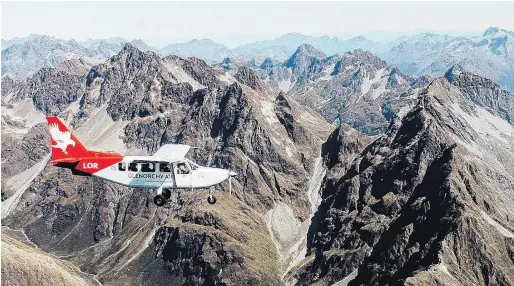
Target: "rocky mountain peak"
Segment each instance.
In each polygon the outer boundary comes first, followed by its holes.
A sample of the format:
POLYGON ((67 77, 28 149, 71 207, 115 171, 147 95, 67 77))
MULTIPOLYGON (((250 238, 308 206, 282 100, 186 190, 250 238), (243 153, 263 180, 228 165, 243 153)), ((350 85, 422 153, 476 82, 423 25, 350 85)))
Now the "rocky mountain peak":
POLYGON ((326 57, 324 53, 318 50, 311 45, 307 44, 304 44, 299 47, 293 55, 285 62, 285 66, 292 69, 294 75, 300 77, 310 69, 314 67, 319 66, 320 61, 326 57))
POLYGON ((135 46, 140 45, 146 45, 146 43, 140 39, 135 39, 130 42, 132 45, 137 45, 135 46))
POLYGON ((335 130, 331 133, 326 142, 322 145, 321 154, 324 160, 324 164, 330 169, 335 169, 335 166, 344 167, 349 161, 347 160, 352 158, 347 155, 357 154, 367 145, 371 142, 371 137, 364 135, 346 124, 343 123, 335 130))
POLYGON ((139 50, 134 43, 128 42, 126 42, 123 47, 122 51, 125 51, 130 53, 135 52, 140 52, 139 50))
POLYGON ((238 71, 240 67, 245 66, 242 62, 239 61, 229 57, 225 57, 221 63, 218 65, 220 66, 225 70, 234 73, 238 71))
POLYGON ((146 44, 145 42, 140 39, 135 39, 130 42, 133 46, 137 47, 139 50, 144 51, 153 51, 154 49, 146 44))
POLYGON ((261 91, 263 87, 261 82, 259 78, 252 69, 245 66, 240 66, 236 74, 234 76, 238 81, 249 86, 253 89, 257 91, 261 91))
POLYGON ((485 78, 464 70, 464 69, 457 65, 455 65, 445 73, 445 79, 453 85, 459 88, 462 94, 466 95, 469 100, 497 116, 504 119, 514 125, 514 95, 502 89, 496 84, 489 79, 485 78))
POLYGON ((483 37, 487 37, 496 35, 497 33, 501 32, 501 29, 497 27, 490 27, 483 33, 483 37))
POLYGON ((306 36, 302 34, 298 33, 288 33, 283 35, 278 39, 289 41, 294 41, 303 40, 306 36))
POLYGON ((454 65, 446 71, 444 77, 451 83, 455 85, 463 87, 482 86, 493 89, 500 89, 499 86, 488 79, 467 71, 459 65, 454 65))
POLYGON ((104 56, 98 56, 96 51, 87 48, 72 40, 68 41, 47 36, 36 36, 32 38, 28 38, 24 41, 2 50, 2 73, 11 75, 16 78, 25 78, 31 76, 36 73, 42 68, 51 68, 55 67, 63 61, 75 58, 87 58, 95 63, 104 56))
POLYGON ((449 69, 447 70, 444 76, 448 81, 452 82, 456 80, 462 75, 464 71, 462 67, 459 65, 454 65, 449 69))
POLYGON ((272 69, 274 65, 273 60, 269 57, 265 58, 264 60, 260 66, 260 68, 264 70, 268 70, 272 69))
POLYGON ((213 41, 209 39, 204 38, 202 39, 194 39, 190 41, 192 43, 202 45, 211 45, 216 43, 214 42, 213 41))
POLYGON ((288 100, 283 92, 279 92, 279 93, 275 100, 275 113, 277 117, 282 125, 286 130, 290 138, 294 138, 295 134, 295 121, 294 117, 292 113, 291 106, 288 100))
POLYGON ((383 60, 371 52, 360 49, 355 49, 353 52, 349 52, 345 53, 343 57, 345 58, 345 60, 351 59, 351 62, 358 62, 358 61, 366 63, 370 63, 378 67, 383 67, 387 66, 387 63, 383 60))
POLYGON ((322 59, 326 57, 324 53, 317 49, 313 46, 309 44, 302 44, 302 45, 298 47, 298 48, 293 56, 294 57, 313 57, 318 59, 322 59))

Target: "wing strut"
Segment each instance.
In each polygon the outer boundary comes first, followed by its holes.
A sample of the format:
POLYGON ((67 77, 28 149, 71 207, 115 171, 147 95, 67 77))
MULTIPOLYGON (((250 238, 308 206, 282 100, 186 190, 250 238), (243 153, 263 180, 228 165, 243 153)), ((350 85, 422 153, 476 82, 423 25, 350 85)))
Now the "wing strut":
POLYGON ((229 176, 229 193, 231 197, 232 193, 232 184, 231 180, 232 176, 230 174, 229 176))

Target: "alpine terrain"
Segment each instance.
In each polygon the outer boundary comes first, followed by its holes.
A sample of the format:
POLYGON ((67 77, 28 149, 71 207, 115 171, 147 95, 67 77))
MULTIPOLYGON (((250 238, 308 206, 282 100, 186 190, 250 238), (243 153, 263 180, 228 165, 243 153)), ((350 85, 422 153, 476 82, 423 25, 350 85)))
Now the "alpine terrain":
POLYGON ((261 63, 242 57, 233 50, 215 47, 208 40, 189 42, 210 57, 223 56, 217 64, 179 53, 185 46, 168 46, 170 56, 139 41, 128 42, 115 38, 76 43, 37 37, 2 50, 1 138, 2 176, 2 283, 9 285, 253 285, 514 285, 514 95, 500 86, 497 78, 488 79, 464 65, 452 64, 440 76, 424 75, 398 67, 363 49, 327 52, 305 41, 297 45, 285 58, 265 56, 261 63), (50 137, 44 115, 58 115, 89 149, 117 152, 128 155, 151 155, 164 144, 187 144, 195 147, 187 156, 201 165, 235 170, 231 196, 227 182, 216 187, 217 204, 209 205, 206 199, 208 190, 176 191, 168 203, 161 208, 152 203, 156 190, 132 189, 91 177, 75 176, 68 170, 50 165, 50 137), (59 60, 49 57, 43 61, 32 45, 41 40, 59 60), (9 60, 23 55, 20 66, 9 60), (23 71, 21 65, 29 63, 31 68, 23 71))
POLYGON ((423 90, 415 107, 403 116, 394 118, 385 134, 366 147, 350 161, 347 156, 358 149, 360 141, 353 136, 347 136, 336 130, 322 147, 322 154, 328 170, 321 189, 322 201, 309 228, 307 257, 288 273, 289 280, 302 286, 312 283, 346 285, 510 285, 514 283, 513 251, 514 247, 513 201, 514 197, 514 129, 513 125, 514 97, 488 80, 454 67, 446 72, 445 78, 437 78, 423 90))
MULTIPOLYGON (((374 135, 384 132, 394 115, 414 104, 418 94, 431 79, 429 75, 416 77, 405 75, 397 68, 389 66, 386 62, 369 52, 361 50, 357 50, 340 55, 327 56, 322 52, 307 44, 302 44, 289 59, 283 62, 276 62, 268 57, 260 67, 252 67, 262 80, 277 92, 281 91, 286 93, 300 103, 310 107, 322 114, 328 122, 346 123, 362 132, 370 135, 374 135)), ((220 66, 233 74, 244 64, 234 59, 225 59, 220 66)))
POLYGON ((333 129, 321 116, 282 94, 269 92, 250 69, 242 69, 234 76, 206 65, 203 61, 192 58, 186 60, 173 56, 162 58, 152 52, 142 52, 127 43, 123 50, 108 61, 86 70, 80 61, 65 62, 56 68, 41 71, 45 76, 36 74, 25 84, 4 77, 2 96, 2 212, 4 232, 11 229, 19 232, 44 255, 56 257, 60 264, 69 262, 101 284, 199 284, 215 282, 219 284, 283 284, 282 277, 297 252, 297 242, 306 236, 309 220, 313 213, 322 166, 319 147, 333 129), (151 154, 164 143, 185 143, 199 148, 190 154, 199 164, 229 168, 240 174, 233 182, 233 194, 229 197, 226 184, 217 192, 218 204, 208 205, 205 190, 178 192, 171 203, 159 208, 153 204, 154 192, 147 190, 130 189, 89 177, 76 177, 66 170, 49 165, 49 137, 43 114, 54 114, 67 121, 78 137, 91 149, 112 150, 129 154, 151 154))

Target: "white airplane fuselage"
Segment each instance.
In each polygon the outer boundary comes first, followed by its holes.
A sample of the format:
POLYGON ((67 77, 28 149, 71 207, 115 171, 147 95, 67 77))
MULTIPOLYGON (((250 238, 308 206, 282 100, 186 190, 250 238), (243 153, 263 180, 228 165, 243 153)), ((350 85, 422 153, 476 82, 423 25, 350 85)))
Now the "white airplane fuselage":
MULTIPOLYGON (((126 186, 136 188, 154 188, 177 189, 189 189, 208 188, 219 184, 228 179, 232 173, 225 169, 205 167, 191 164, 189 160, 175 162, 157 161, 149 156, 124 156, 123 160, 90 174, 91 175, 126 186), (185 167, 183 172, 178 166, 181 164, 185 167), (142 168, 150 164, 154 166, 151 168, 142 168), (132 164, 136 164, 134 169, 128 168, 132 164), (168 165, 163 169, 162 165, 168 165), (124 163, 125 168, 122 167, 124 163)), ((80 169, 86 170, 96 168, 94 160, 84 160, 79 164, 82 164, 80 169)))

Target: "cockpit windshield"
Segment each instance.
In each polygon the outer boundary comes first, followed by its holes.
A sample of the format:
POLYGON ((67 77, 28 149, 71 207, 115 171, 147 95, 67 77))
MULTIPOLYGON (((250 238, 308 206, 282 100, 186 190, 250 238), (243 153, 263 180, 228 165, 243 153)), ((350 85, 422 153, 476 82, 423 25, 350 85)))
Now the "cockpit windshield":
POLYGON ((197 164, 193 161, 189 159, 184 160, 187 162, 188 162, 192 170, 195 170, 200 166, 197 164))

